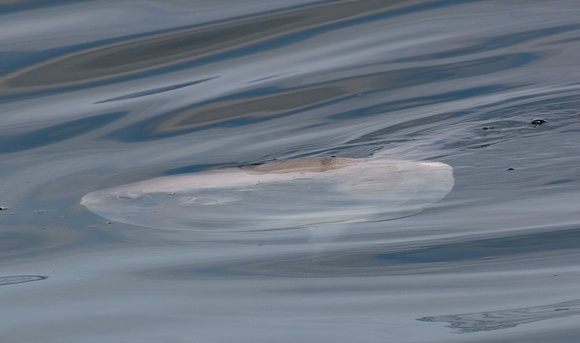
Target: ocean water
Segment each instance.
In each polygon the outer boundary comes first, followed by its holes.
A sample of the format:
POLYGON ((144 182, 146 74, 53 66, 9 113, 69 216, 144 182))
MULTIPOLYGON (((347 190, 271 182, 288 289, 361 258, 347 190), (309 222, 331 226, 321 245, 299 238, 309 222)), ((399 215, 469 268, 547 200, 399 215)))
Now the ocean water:
MULTIPOLYGON (((1 342, 576 342, 580 333, 580 4, 576 1, 411 0, 401 1, 217 0, 54 1, 16 0, 0 2, 0 281, 1 342), (442 199, 411 215, 390 220, 354 223, 334 232, 331 225, 321 239, 312 239, 313 227, 169 230, 128 224, 101 217, 80 204, 81 198, 91 192, 155 178, 304 157, 368 158, 379 155, 389 159, 445 163, 453 168, 454 188, 442 199)), ((272 206, 294 206, 282 198, 272 206)))

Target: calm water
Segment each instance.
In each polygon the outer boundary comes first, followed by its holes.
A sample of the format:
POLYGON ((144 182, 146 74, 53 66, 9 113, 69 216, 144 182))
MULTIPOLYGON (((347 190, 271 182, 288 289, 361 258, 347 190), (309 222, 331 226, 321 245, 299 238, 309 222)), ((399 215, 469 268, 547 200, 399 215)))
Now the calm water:
POLYGON ((574 342, 580 335, 580 68, 580 4, 576 1, 388 1, 230 0, 208 1, 55 1, 15 0, 0 2, 0 278, 2 342, 574 342), (454 168, 455 186, 447 196, 418 214, 390 221, 358 223, 316 242, 311 239, 311 228, 173 231, 135 226, 107 220, 78 204, 88 192, 162 176, 307 156, 361 158, 379 153, 393 159, 442 162, 454 168))

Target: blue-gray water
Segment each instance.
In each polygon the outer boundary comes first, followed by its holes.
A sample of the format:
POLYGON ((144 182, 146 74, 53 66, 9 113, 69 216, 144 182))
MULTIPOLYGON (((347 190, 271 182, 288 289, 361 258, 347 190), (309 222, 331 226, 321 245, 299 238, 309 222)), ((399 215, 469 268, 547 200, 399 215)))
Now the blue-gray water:
POLYGON ((219 0, 55 1, 15 0, 0 2, 0 208, 0 329, 2 342, 576 342, 580 334, 580 29, 580 5, 577 0, 539 1, 399 1, 219 0), (333 238, 313 245, 308 228, 231 232, 170 231, 123 224, 102 218, 78 204, 88 192, 162 176, 305 156, 368 157, 379 151, 392 159, 444 162, 454 168, 455 186, 446 197, 416 215, 389 221, 354 224, 333 238), (546 123, 530 124, 539 117, 546 123))

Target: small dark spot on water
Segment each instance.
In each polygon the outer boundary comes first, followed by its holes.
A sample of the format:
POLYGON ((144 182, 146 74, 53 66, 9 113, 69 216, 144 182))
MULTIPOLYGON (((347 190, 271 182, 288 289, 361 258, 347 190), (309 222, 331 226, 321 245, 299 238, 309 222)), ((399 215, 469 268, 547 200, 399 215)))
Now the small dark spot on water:
POLYGON ((494 127, 489 127, 485 126, 481 129, 484 130, 492 130, 493 128, 494 127))
POLYGON ((331 158, 336 158, 336 156, 335 155, 331 155, 331 158))
POLYGON ((5 207, 0 207, 0 210, 7 210, 7 208, 5 207))
POLYGON ((44 211, 42 210, 38 210, 37 213, 44 213, 44 211))
POLYGON ((108 220, 107 224, 113 224, 113 222, 109 221, 108 220))
POLYGON ((489 144, 484 144, 479 146, 482 148, 487 147, 491 145, 489 144))
POLYGON ((172 196, 176 194, 177 193, 171 192, 170 193, 166 193, 166 195, 168 195, 172 196))
POLYGON ((508 168, 507 171, 512 171, 516 169, 513 168, 508 168))
POLYGON ((133 198, 129 196, 126 196, 122 195, 117 197, 119 198, 117 199, 126 200, 132 200, 133 198))
POLYGON ((539 118, 535 118, 537 119, 533 119, 530 123, 532 125, 541 125, 545 123, 547 123, 547 121, 543 119, 539 118))
POLYGON ((569 310, 569 308, 556 308, 555 311, 562 311, 569 310))

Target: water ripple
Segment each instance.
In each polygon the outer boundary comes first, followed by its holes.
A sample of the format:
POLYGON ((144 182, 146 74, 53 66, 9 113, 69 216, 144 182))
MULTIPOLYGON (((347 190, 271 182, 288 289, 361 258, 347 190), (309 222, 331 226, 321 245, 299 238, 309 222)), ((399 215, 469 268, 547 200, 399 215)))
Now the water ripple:
POLYGON ((48 278, 48 276, 32 275, 14 275, 16 276, 12 276, 0 277, 0 286, 3 286, 30 282, 44 280, 48 278))

